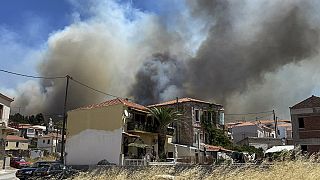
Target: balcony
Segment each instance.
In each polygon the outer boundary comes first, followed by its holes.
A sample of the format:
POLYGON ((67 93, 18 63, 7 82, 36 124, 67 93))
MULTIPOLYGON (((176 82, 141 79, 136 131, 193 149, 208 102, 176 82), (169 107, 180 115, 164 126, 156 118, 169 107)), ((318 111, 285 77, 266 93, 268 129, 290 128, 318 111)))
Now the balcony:
POLYGON ((146 132, 157 133, 156 129, 157 128, 150 125, 139 124, 134 122, 128 122, 127 125, 127 130, 130 131, 142 131, 146 132))
MULTIPOLYGON (((157 127, 150 125, 139 124, 134 122, 128 122, 127 125, 127 131, 141 131, 153 133, 158 133, 157 127)), ((174 134, 174 128, 170 127, 168 127, 167 130, 167 135, 173 136, 174 134)))

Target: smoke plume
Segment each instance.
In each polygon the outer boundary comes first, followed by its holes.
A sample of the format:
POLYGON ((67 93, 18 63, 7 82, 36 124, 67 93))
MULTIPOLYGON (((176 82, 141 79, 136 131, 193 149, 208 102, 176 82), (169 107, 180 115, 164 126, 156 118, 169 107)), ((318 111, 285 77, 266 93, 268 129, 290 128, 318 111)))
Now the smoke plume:
MULTIPOLYGON (((304 77, 315 76, 318 71, 315 67, 320 63, 317 61, 319 45, 319 19, 314 15, 319 5, 314 1, 266 1, 186 0, 184 12, 175 12, 171 19, 135 9, 130 5, 122 5, 112 1, 89 3, 82 13, 91 14, 90 18, 83 20, 76 18, 74 23, 62 30, 53 33, 48 40, 47 49, 43 50, 38 70, 42 76, 59 76, 68 74, 76 79, 100 90, 120 96, 133 98, 137 103, 146 104, 155 103, 177 97, 190 96, 223 104, 228 112, 259 111, 277 108, 287 117, 288 107, 308 96, 313 92, 315 79, 304 81, 300 78, 296 80, 286 78, 296 77, 291 73, 299 73, 304 77), (305 83, 304 88, 296 87, 298 83, 305 83)), ((41 95, 41 103, 35 103, 25 96, 17 96, 17 102, 21 102, 31 110, 57 112, 61 112, 62 108, 65 86, 65 80, 44 80, 39 83, 37 90, 41 95)), ((102 101, 109 97, 97 93, 71 82, 68 108, 72 109, 84 105, 102 101)), ((81 6, 74 1, 76 7, 81 6)))

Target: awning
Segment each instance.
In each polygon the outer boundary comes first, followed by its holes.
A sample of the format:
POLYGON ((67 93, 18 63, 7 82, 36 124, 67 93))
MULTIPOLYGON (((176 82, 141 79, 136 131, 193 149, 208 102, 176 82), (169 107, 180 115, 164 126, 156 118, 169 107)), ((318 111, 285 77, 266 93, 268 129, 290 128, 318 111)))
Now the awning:
POLYGON ((127 145, 130 147, 134 147, 141 148, 145 148, 150 147, 150 146, 146 144, 136 143, 131 143, 127 145))
POLYGON ((126 132, 122 132, 122 134, 126 135, 126 136, 139 138, 141 136, 132 134, 126 132))
POLYGON ((284 151, 289 151, 294 149, 294 146, 292 145, 288 145, 284 146, 274 146, 266 151, 265 153, 272 153, 284 151))

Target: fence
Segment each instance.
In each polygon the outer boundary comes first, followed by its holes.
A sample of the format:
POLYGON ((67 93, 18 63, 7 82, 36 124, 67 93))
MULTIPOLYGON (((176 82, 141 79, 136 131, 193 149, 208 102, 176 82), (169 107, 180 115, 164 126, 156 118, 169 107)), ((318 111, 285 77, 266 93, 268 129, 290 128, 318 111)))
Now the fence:
POLYGON ((147 161, 144 159, 124 159, 124 165, 127 166, 142 166, 147 165, 147 161))

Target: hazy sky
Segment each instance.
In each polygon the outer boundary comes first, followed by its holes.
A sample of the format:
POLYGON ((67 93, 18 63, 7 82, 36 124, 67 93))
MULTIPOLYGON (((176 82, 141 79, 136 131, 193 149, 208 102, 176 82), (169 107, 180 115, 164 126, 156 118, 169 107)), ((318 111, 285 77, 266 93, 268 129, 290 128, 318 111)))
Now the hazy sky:
MULTIPOLYGON (((46 76, 70 74, 82 81, 104 91, 120 96, 129 97, 147 103, 166 100, 186 96, 222 103, 228 113, 239 113, 265 111, 275 109, 280 118, 289 118, 289 107, 313 94, 320 95, 319 48, 320 17, 318 13, 320 2, 316 1, 288 0, 197 0, 67 0, 2 0, 0 4, 0 68, 20 73, 46 76)), ((13 76, 0 72, 0 91, 15 98, 14 106, 22 106, 27 114, 50 110, 59 112, 63 94, 64 82, 48 81, 41 81, 13 76)), ((90 103, 99 102, 107 98, 74 86, 70 99, 70 108, 90 103)))

